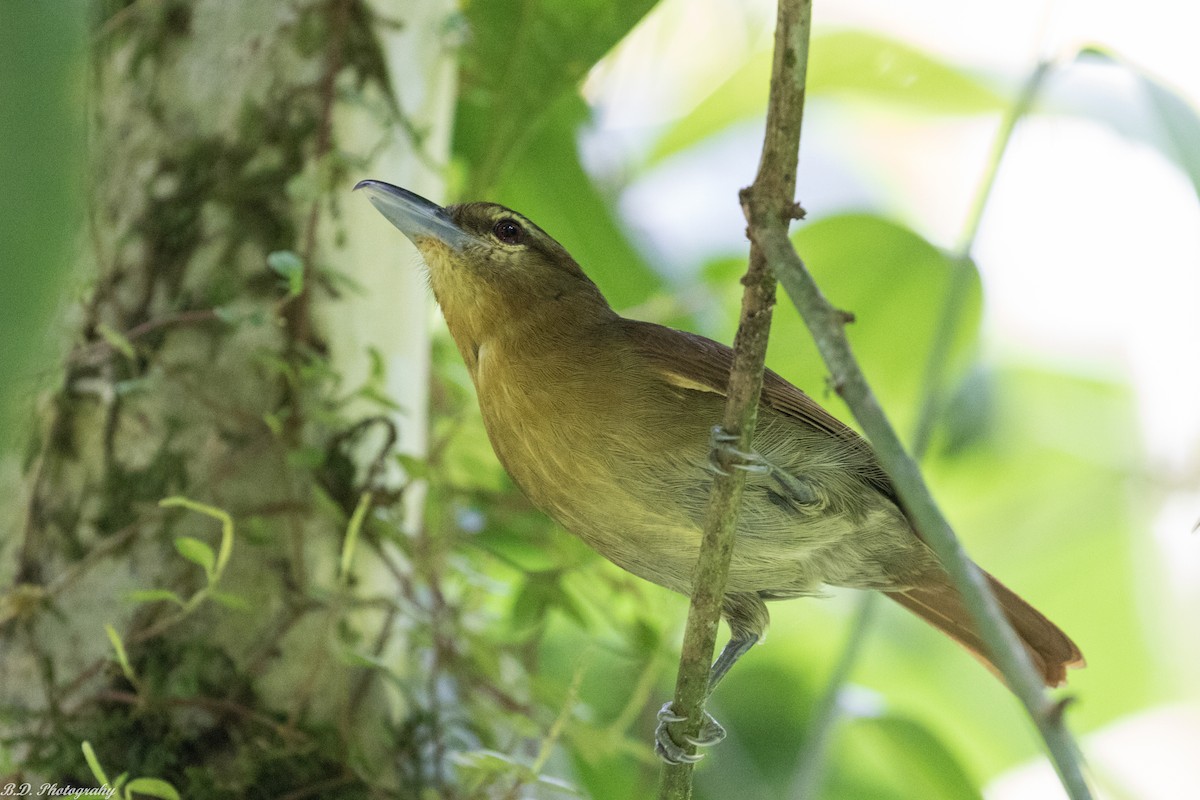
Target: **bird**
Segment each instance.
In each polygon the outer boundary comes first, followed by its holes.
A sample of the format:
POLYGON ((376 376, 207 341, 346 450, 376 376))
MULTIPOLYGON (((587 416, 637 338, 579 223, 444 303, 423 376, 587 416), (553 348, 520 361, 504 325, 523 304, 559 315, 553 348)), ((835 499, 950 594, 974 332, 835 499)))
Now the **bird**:
MULTIPOLYGON (((374 179, 356 184, 381 214, 412 241, 424 260, 432 292, 474 384, 487 435, 501 464, 531 503, 614 564, 636 576, 689 596, 711 484, 721 465, 712 455, 729 381, 732 350, 704 336, 619 316, 567 249, 522 214, 495 203, 469 202, 443 207, 405 189, 374 179)), ((709 672, 709 694, 741 656, 764 636, 769 620, 766 602, 821 594, 828 586, 879 591, 955 640, 999 674, 947 571, 913 525, 868 442, 785 379, 768 369, 764 374, 753 452, 741 454, 746 481, 721 611, 731 635, 709 672)), ((1063 684, 1067 669, 1085 664, 1079 648, 1059 627, 991 575, 982 574, 1046 686, 1063 684)), ((662 760, 677 764, 701 758, 684 745, 715 745, 725 731, 707 712, 699 736, 674 735, 670 726, 684 720, 667 703, 658 714, 655 748, 662 760)))

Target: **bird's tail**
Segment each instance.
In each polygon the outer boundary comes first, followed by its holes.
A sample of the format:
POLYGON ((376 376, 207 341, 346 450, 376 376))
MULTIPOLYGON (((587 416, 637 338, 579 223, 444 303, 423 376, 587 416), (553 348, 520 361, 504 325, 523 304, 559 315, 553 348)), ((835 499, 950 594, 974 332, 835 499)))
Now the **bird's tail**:
MULTIPOLYGON (((1034 665, 1048 686, 1058 686, 1066 681, 1066 668, 1082 667, 1085 662, 1079 649, 1064 632, 1029 604, 990 575, 984 572, 994 596, 1029 654, 1034 665)), ((948 580, 897 592, 886 592, 887 596, 924 619, 960 643, 994 672, 999 674, 986 645, 979 635, 957 590, 948 580)))

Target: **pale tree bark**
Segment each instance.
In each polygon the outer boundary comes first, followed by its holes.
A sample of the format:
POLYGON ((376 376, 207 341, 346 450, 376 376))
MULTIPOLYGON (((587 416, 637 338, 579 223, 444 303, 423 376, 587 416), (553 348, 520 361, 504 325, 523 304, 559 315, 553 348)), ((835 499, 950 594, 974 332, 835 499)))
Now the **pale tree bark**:
POLYGON ((92 182, 81 268, 88 285, 68 324, 77 330, 58 388, 46 399, 24 472, 17 513, 0 518, 4 569, 0 574, 0 696, 10 763, 48 779, 87 778, 78 743, 89 740, 109 773, 152 771, 198 790, 206 780, 250 796, 276 795, 328 781, 328 789, 403 783, 395 733, 409 708, 365 663, 404 654, 406 629, 389 598, 408 573, 402 523, 414 524, 416 491, 392 458, 397 449, 419 457, 425 448, 429 305, 413 254, 350 189, 359 178, 379 177, 440 196, 454 100, 452 0, 330 0, 278 3, 134 2, 96 23, 90 103, 92 182), (168 496, 183 496, 231 516, 234 537, 227 565, 220 556, 221 524, 203 510, 158 505, 168 496), (264 753, 284 763, 268 786, 258 785, 264 753), (111 624, 128 661, 122 668, 104 627, 111 624), (179 537, 200 539, 216 557, 205 569, 205 556, 179 537), (361 532, 355 547, 345 547, 350 526, 361 532), (356 507, 366 512, 361 526, 349 523, 356 507))

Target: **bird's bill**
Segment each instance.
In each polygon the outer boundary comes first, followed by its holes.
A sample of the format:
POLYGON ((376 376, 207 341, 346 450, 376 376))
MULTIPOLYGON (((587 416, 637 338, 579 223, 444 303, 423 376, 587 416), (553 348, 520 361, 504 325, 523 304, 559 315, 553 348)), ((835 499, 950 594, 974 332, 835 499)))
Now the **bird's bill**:
POLYGON ((378 180, 362 180, 353 188, 363 190, 372 204, 396 227, 418 246, 423 238, 435 239, 456 250, 462 249, 474 238, 457 225, 442 207, 408 190, 378 180))

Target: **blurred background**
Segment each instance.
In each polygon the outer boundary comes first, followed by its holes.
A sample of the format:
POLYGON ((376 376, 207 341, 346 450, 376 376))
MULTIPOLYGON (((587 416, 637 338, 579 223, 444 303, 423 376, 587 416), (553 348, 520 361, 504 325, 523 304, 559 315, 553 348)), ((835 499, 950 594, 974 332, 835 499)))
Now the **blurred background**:
MULTIPOLYGON (((529 506, 491 455, 466 373, 425 290, 416 254, 350 187, 364 177, 388 180, 445 202, 485 198, 515 207, 562 241, 621 312, 732 341, 747 246, 736 190, 752 181, 761 145, 775 7, 764 0, 540 0, 245 3, 134 0, 0 9, 0 272, 1 468, 0 777, 95 785, 101 768, 191 797, 652 797, 658 772, 650 747, 655 712, 672 691, 686 601, 609 566, 529 506)), ((1062 691, 1099 797, 1175 799, 1200 782, 1196 616, 1200 560, 1200 68, 1194 12, 1175 3, 1017 1, 1003 4, 816 2, 797 195, 809 216, 794 227, 796 246, 831 301, 857 317, 848 331, 866 374, 973 558, 1070 632, 1089 660, 1062 691)), ((709 707, 730 733, 697 769, 698 798, 1060 798, 1032 726, 1003 686, 952 643, 887 601, 834 590, 824 599, 773 604, 770 637, 738 664, 709 707)), ((781 293, 767 364, 849 422, 800 319, 781 293)))

